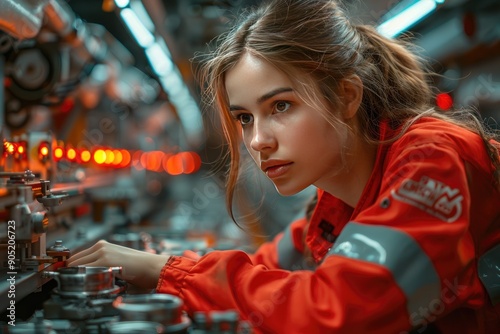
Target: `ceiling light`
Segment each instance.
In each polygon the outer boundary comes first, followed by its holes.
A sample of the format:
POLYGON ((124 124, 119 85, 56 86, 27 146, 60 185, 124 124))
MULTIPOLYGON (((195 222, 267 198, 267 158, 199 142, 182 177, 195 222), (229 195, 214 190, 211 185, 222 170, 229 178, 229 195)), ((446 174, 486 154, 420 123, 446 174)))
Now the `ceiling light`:
POLYGON ((135 13, 129 8, 124 8, 119 12, 122 18, 128 27, 134 37, 138 43, 141 47, 145 48, 151 45, 154 41, 154 37, 152 33, 147 29, 135 13))
POLYGON ((122 8, 127 7, 129 4, 129 0, 115 0, 115 3, 117 7, 122 8))
POLYGON ((441 3, 445 1, 441 0, 420 0, 414 3, 413 3, 395 14, 377 27, 377 30, 383 35, 390 38, 395 37, 415 24, 436 9, 437 5, 436 3, 441 3))

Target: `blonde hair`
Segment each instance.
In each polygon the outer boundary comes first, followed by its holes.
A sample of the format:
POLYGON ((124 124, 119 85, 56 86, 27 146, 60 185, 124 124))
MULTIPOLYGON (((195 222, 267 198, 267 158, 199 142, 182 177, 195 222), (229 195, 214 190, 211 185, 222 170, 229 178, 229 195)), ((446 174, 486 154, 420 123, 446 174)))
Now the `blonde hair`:
POLYGON ((240 145, 239 127, 229 113, 229 104, 224 83, 225 73, 235 65, 244 53, 250 53, 271 63, 290 77, 298 93, 306 102, 322 112, 325 118, 334 126, 343 124, 341 115, 335 114, 331 110, 342 110, 342 102, 337 94, 340 81, 357 75, 363 83, 363 99, 357 114, 362 136, 368 143, 379 143, 378 131, 381 120, 388 120, 391 124, 403 126, 400 135, 417 119, 423 116, 431 116, 445 119, 468 128, 482 136, 495 166, 499 171, 498 153, 488 141, 488 137, 481 125, 469 112, 460 114, 458 118, 448 117, 435 111, 431 104, 433 93, 428 82, 423 60, 411 52, 411 44, 400 40, 391 40, 381 36, 372 26, 351 24, 340 4, 331 0, 275 0, 240 15, 241 19, 232 29, 217 39, 217 48, 203 55, 197 73, 204 90, 203 95, 206 103, 215 107, 220 113, 223 131, 229 145, 230 167, 227 182, 226 205, 233 219, 232 201, 240 167, 240 145), (322 105, 320 97, 329 105, 322 105))

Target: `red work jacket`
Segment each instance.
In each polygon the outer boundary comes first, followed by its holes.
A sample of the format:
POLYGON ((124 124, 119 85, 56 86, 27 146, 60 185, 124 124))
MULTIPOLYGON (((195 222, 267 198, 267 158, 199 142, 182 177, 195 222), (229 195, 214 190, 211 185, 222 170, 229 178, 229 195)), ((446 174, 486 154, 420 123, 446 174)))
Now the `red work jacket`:
MULTIPOLYGON (((391 144, 379 147, 374 169, 356 207, 352 208, 333 196, 320 190, 317 206, 309 222, 304 218, 294 222, 271 242, 262 245, 254 255, 239 251, 214 251, 196 260, 185 257, 172 256, 162 270, 157 288, 158 292, 177 295, 183 298, 187 312, 235 309, 261 333, 402 333, 431 331, 445 333, 497 333, 500 327, 499 279, 500 272, 500 194, 494 184, 493 167, 481 139, 467 130, 433 118, 422 118, 400 138, 391 144)), ((381 139, 392 136, 394 132, 388 125, 381 125, 381 139)))

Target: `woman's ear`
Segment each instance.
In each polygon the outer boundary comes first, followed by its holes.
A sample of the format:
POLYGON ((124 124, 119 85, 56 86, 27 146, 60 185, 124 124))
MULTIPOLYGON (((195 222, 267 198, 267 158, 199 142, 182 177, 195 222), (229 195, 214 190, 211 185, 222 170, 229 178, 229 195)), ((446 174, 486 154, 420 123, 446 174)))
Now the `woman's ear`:
POLYGON ((358 110, 362 100, 363 92, 363 84, 360 78, 356 75, 352 75, 352 76, 345 78, 340 82, 339 93, 344 106, 343 115, 345 120, 353 118, 356 114, 358 110))

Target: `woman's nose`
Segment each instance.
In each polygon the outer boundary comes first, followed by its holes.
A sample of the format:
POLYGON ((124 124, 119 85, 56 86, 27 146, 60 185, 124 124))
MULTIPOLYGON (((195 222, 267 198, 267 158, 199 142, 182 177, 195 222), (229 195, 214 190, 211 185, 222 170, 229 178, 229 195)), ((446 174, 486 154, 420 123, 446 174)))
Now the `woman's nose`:
POLYGON ((254 124, 252 136, 250 145, 253 150, 258 151, 268 150, 273 149, 276 145, 276 139, 271 128, 268 124, 263 124, 260 122, 255 122, 254 124))

